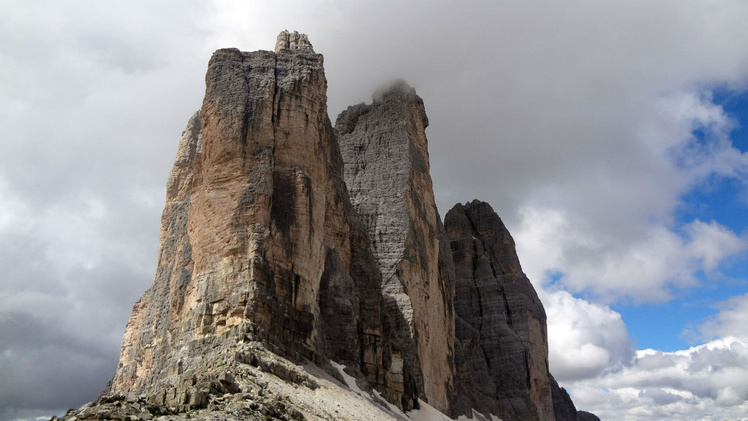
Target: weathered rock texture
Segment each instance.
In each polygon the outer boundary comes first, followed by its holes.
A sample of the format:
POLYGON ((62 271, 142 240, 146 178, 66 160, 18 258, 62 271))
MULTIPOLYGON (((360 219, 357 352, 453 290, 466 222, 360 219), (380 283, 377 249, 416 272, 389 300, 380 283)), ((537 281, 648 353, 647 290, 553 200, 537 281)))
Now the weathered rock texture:
POLYGON ((373 104, 351 106, 338 117, 334 130, 327 115, 324 63, 304 34, 281 32, 274 51, 216 50, 208 66, 204 104, 186 126, 168 182, 156 276, 152 287, 136 302, 123 339, 120 361, 113 379, 98 401, 70 413, 65 419, 149 419, 164 413, 172 419, 268 419, 291 420, 402 419, 425 402, 450 415, 472 415, 481 420, 497 415, 505 420, 587 420, 548 373, 545 314, 536 294, 520 267, 511 237, 489 205, 477 201, 451 209, 443 226, 435 207, 425 132, 428 122, 423 103, 413 89, 400 81, 376 94, 373 104))
POLYGON ((405 387, 412 383, 419 391, 419 396, 441 411, 448 412, 454 373, 453 354, 454 332, 453 302, 453 272, 447 238, 436 208, 431 179, 425 130, 428 124, 423 102, 413 89, 402 81, 380 92, 371 105, 361 104, 350 107, 338 116, 336 125, 345 167, 345 179, 353 205, 367 225, 375 257, 381 271, 387 334, 392 344, 392 359, 402 359, 405 387))
POLYGON ((548 355, 545 311, 534 289, 520 267, 513 240, 498 216, 487 203, 474 201, 465 205, 457 204, 445 216, 445 227, 451 243, 456 277, 456 289, 455 298, 458 386, 461 395, 456 405, 463 412, 472 407, 483 413, 492 413, 506 420, 554 420, 553 401, 548 366, 548 355))
POLYGON ((131 391, 104 396, 76 410, 71 410, 62 418, 69 421, 90 420, 115 420, 148 421, 152 420, 231 421, 249 420, 264 421, 274 420, 287 421, 347 421, 351 420, 374 421, 402 420, 408 418, 405 414, 377 398, 352 390, 343 379, 337 380, 313 365, 299 365, 276 355, 257 342, 235 342, 242 337, 235 332, 226 336, 224 341, 217 344, 220 349, 232 348, 234 353, 222 353, 208 364, 204 364, 189 371, 183 382, 173 387, 164 388, 158 395, 149 398, 131 391))
MULTIPOLYGON (((382 337, 381 278, 371 254, 365 230, 355 218, 342 177, 343 165, 326 109, 326 85, 322 56, 315 53, 305 36, 280 34, 277 52, 244 53, 234 49, 217 50, 211 59, 206 77, 206 95, 201 110, 191 120, 183 136, 167 188, 167 203, 163 216, 158 268, 154 284, 135 305, 124 337, 119 367, 111 385, 111 392, 157 393, 166 384, 182 382, 183 367, 199 366, 214 355, 216 338, 238 330, 249 340, 265 340, 284 355, 317 361, 333 358, 378 379, 397 365, 382 358, 388 341, 382 337)), ((376 384, 388 396, 399 385, 384 381, 376 384)))
POLYGON ((275 51, 276 53, 284 49, 297 50, 313 50, 312 46, 306 34, 301 34, 296 31, 292 33, 283 30, 278 36, 276 42, 275 51))

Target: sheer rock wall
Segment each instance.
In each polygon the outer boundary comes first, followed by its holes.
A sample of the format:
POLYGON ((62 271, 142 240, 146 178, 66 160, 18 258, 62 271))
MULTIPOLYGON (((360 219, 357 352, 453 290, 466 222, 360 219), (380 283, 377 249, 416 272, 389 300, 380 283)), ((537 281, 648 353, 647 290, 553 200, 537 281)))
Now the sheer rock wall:
POLYGON ((376 94, 372 105, 360 104, 350 107, 338 116, 336 125, 345 167, 345 180, 354 207, 368 227, 374 256, 381 271, 387 334, 392 343, 391 358, 403 360, 405 388, 416 387, 420 397, 441 411, 448 412, 453 387, 454 367, 453 360, 454 322, 452 298, 454 294, 453 273, 447 239, 436 208, 430 172, 425 128, 428 124, 423 102, 413 89, 402 81, 376 94))

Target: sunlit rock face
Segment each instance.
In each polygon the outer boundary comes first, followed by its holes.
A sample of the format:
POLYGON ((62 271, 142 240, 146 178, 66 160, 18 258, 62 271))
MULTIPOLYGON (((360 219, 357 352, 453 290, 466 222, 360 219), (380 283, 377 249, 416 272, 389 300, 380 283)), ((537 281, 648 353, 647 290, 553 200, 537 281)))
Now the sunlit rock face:
POLYGON ((268 341, 280 354, 315 361, 331 358, 351 366, 352 372, 384 371, 382 356, 388 341, 382 339, 381 278, 373 259, 367 234, 354 215, 342 177, 343 166, 326 107, 326 85, 322 55, 316 54, 305 36, 285 32, 279 35, 277 51, 244 53, 232 48, 214 52, 206 76, 206 93, 201 110, 188 122, 167 187, 167 204, 163 214, 158 267, 154 284, 135 305, 124 336, 120 361, 110 392, 155 391, 160 383, 179 383, 182 367, 202 364, 224 350, 213 347, 215 339, 241 332, 246 339, 268 341), (368 365, 360 366, 365 356, 368 365))

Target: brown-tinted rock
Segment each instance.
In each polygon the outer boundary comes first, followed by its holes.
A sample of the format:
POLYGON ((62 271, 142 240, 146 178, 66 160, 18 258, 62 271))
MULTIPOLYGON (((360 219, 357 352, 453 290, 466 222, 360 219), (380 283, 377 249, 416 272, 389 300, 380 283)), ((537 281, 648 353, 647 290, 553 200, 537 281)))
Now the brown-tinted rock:
POLYGON ((121 357, 110 391, 161 394, 165 390, 179 390, 186 368, 208 366, 234 346, 221 338, 229 334, 252 340, 266 340, 277 352, 295 358, 323 362, 329 357, 348 365, 353 372, 381 372, 383 349, 381 278, 373 259, 365 230, 354 216, 342 178, 343 166, 326 107, 326 84, 322 56, 314 53, 305 35, 288 44, 288 33, 280 34, 278 53, 263 51, 244 53, 234 49, 217 50, 211 59, 206 77, 206 93, 201 110, 191 120, 183 136, 167 188, 167 203, 163 215, 158 267, 154 284, 135 305, 124 336, 121 357))
POLYGON ((457 389, 460 393, 456 401, 454 413, 469 413, 471 407, 484 414, 492 413, 505 420, 553 420, 554 416, 548 367, 548 356, 545 312, 534 289, 520 267, 513 240, 498 216, 487 203, 475 201, 463 205, 458 204, 449 211, 445 218, 445 225, 454 258, 457 372, 457 389))
POLYGON ((454 324, 452 303, 453 277, 448 243, 436 208, 430 173, 425 129, 428 124, 423 102, 413 89, 401 81, 375 94, 373 104, 352 106, 339 115, 336 125, 345 167, 345 179, 353 205, 367 226, 377 264, 382 273, 382 292, 384 296, 385 332, 391 343, 390 353, 384 359, 392 361, 385 375, 386 384, 395 386, 389 398, 402 401, 405 409, 415 406, 413 392, 436 408, 448 413, 454 372, 453 358, 454 324), (401 387, 405 395, 398 396, 401 387))

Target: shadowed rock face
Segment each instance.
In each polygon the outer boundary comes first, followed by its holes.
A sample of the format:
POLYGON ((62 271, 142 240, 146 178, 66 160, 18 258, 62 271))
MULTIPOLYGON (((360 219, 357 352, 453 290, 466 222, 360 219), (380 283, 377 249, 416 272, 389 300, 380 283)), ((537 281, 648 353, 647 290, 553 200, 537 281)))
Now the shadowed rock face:
POLYGON ((498 216, 487 203, 475 201, 462 205, 455 205, 445 216, 445 225, 454 258, 457 368, 458 375, 457 388, 460 393, 454 410, 465 414, 471 407, 483 413, 492 413, 506 420, 554 420, 554 414, 547 358, 546 314, 534 289, 520 267, 513 240, 498 216))
POLYGON ((158 266, 152 287, 136 302, 123 339, 120 361, 113 379, 98 401, 71 413, 66 419, 141 417, 144 408, 180 419, 304 419, 341 419, 334 399, 347 395, 354 408, 341 411, 351 420, 363 401, 374 419, 391 419, 394 412, 382 405, 377 394, 405 411, 419 407, 419 398, 454 417, 476 411, 510 420, 588 420, 590 414, 577 413, 568 395, 548 374, 546 316, 534 289, 522 272, 510 234, 488 204, 476 201, 452 208, 442 225, 434 201, 425 130, 428 124, 423 102, 403 81, 376 92, 373 103, 351 106, 338 117, 334 130, 328 118, 323 56, 315 53, 306 35, 283 31, 278 37, 275 51, 216 50, 209 62, 203 106, 187 123, 167 185, 166 205, 162 217, 158 266), (336 364, 342 364, 366 392, 378 392, 364 398, 352 392, 342 392, 331 376, 345 381, 336 364), (309 407, 325 395, 328 405, 309 407), (299 363, 316 363, 302 370, 299 363))
MULTIPOLYGON (((338 116, 336 125, 345 167, 345 179, 353 205, 367 226, 375 259, 382 274, 386 336, 392 341, 391 358, 403 360, 403 388, 415 387, 420 397, 444 412, 448 412, 454 372, 453 356, 454 324, 452 303, 453 289, 453 273, 447 239, 436 208, 430 174, 425 128, 428 124, 423 102, 413 89, 402 81, 375 94, 372 105, 360 104, 350 107, 338 116)), ((413 403, 404 402, 406 409, 413 403)))
POLYGON ((551 383, 554 409, 556 421, 600 421, 600 418, 593 414, 585 411, 577 411, 577 410, 571 398, 566 390, 558 385, 555 379, 551 375, 551 383))

